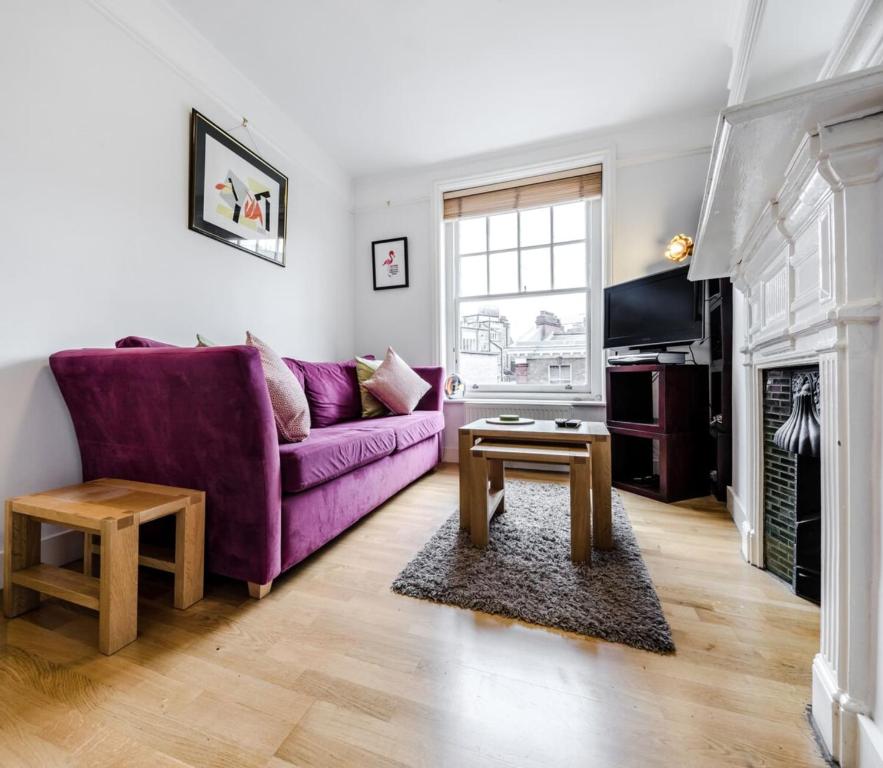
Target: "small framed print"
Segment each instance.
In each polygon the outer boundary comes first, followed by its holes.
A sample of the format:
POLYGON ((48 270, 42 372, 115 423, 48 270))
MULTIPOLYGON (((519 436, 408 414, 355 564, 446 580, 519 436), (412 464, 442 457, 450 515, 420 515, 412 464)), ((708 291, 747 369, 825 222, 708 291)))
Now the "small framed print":
POLYGON ((374 241, 372 245, 373 272, 374 290, 409 287, 408 271, 408 260, 407 237, 399 237, 390 239, 374 241))
POLYGON ((207 236, 283 267, 285 263, 285 246, 288 181, 287 177, 194 109, 191 118, 190 196, 189 205, 189 228, 207 236))

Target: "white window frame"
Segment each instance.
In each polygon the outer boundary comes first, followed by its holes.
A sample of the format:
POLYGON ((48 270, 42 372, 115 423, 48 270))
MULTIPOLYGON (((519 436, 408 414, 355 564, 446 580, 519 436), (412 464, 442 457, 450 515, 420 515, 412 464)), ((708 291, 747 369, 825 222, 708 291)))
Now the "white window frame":
MULTIPOLYGON (((460 350, 459 337, 460 330, 459 320, 461 303, 490 302, 522 298, 552 298, 556 296, 584 293, 586 322, 590 325, 592 303, 601 300, 591 281, 593 259, 597 258, 600 239, 597 235, 600 198, 584 198, 580 201, 585 207, 585 230, 582 239, 555 242, 554 206, 568 204, 577 200, 539 206, 530 210, 549 209, 549 242, 522 247, 520 240, 520 217, 518 227, 518 241, 513 248, 490 249, 490 215, 471 217, 485 219, 486 251, 460 254, 458 239, 458 219, 448 222, 446 235, 452 242, 449 264, 453 293, 449 309, 451 317, 453 349, 448 361, 448 369, 460 373, 460 350), (521 283, 521 270, 522 254, 537 250, 548 250, 550 262, 550 289, 474 295, 459 295, 459 259, 485 255, 487 276, 487 289, 490 290, 491 256, 496 253, 515 252, 518 256, 519 287, 521 283), (581 242, 585 245, 586 286, 554 289, 554 248, 581 242)), ((591 381, 575 385, 572 381, 540 384, 488 383, 466 382, 468 394, 489 393, 496 395, 514 392, 552 393, 557 394, 578 393, 584 395, 591 394, 591 381)), ((586 337, 587 362, 592 353, 591 332, 586 337)), ((519 214, 528 209, 520 209, 519 214)))
MULTIPOLYGON (((612 245, 611 240, 615 183, 615 151, 611 146, 593 153, 546 163, 514 168, 502 172, 435 182, 433 189, 433 208, 435 268, 432 273, 433 284, 435 359, 449 371, 456 371, 459 336, 454 265, 455 245, 451 236, 453 228, 443 217, 443 196, 445 192, 521 179, 529 176, 562 171, 598 164, 602 166, 602 193, 589 207, 591 214, 587 216, 587 247, 587 311, 588 335, 587 380, 585 386, 490 384, 473 387, 468 382, 467 399, 487 398, 532 401, 530 400, 604 401, 603 352, 603 290, 610 272, 612 245)), ((496 299, 543 295, 533 292, 526 294, 495 294, 496 299)), ((575 289, 562 289, 547 293, 572 293, 575 289)))

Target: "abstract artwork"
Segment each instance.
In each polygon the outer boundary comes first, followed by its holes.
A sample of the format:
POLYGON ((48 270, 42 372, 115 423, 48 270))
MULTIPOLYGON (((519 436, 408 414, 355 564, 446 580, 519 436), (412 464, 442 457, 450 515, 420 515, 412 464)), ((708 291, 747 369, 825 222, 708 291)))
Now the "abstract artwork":
POLYGON ((372 244, 374 290, 408 287, 408 253, 406 236, 397 238, 375 241, 372 244))
POLYGON ((288 178, 197 111, 193 109, 191 119, 190 199, 189 227, 193 230, 284 267, 288 178))

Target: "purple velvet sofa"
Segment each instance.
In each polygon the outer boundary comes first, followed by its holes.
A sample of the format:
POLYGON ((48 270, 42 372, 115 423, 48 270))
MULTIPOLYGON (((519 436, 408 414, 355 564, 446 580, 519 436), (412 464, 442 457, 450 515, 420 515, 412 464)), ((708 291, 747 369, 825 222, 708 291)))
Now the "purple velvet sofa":
POLYGON ((206 565, 208 571, 249 582, 251 594, 263 596, 274 578, 311 554, 410 483, 437 466, 441 459, 443 421, 442 408, 443 369, 434 367, 414 368, 432 387, 411 415, 362 420, 355 366, 351 363, 311 363, 285 359, 303 385, 310 405, 313 425, 309 439, 297 444, 280 444, 257 349, 246 346, 179 348, 129 336, 112 349, 69 350, 51 355, 50 365, 71 414, 81 452, 84 480, 110 476, 201 489, 207 492, 206 565))

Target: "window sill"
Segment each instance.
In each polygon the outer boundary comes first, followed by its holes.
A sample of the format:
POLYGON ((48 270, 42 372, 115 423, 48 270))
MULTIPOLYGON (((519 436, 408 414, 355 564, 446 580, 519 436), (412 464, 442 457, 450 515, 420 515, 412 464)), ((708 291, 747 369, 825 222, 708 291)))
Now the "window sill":
POLYGON ((518 397, 502 398, 480 397, 449 399, 444 399, 444 407, 455 406, 467 404, 498 405, 516 406, 542 405, 581 407, 601 407, 606 408, 606 401, 600 400, 576 399, 552 399, 522 395, 518 397))

